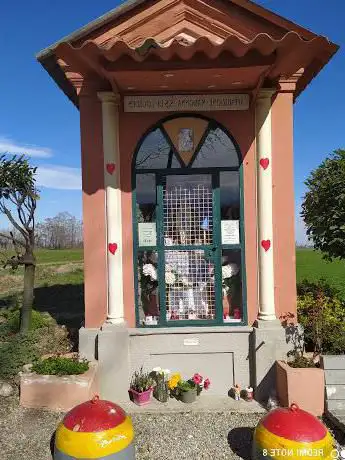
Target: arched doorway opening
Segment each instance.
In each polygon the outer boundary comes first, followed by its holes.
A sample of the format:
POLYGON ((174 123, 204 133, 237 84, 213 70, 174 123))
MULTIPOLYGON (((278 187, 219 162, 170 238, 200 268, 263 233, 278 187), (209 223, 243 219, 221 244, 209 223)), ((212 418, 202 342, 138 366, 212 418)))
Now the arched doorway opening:
POLYGON ((159 327, 193 325, 221 325, 229 323, 242 326, 246 321, 242 168, 242 157, 236 142, 223 126, 214 120, 199 116, 184 114, 163 119, 144 134, 133 157, 132 172, 134 253, 136 308, 136 326, 150 326, 159 327))

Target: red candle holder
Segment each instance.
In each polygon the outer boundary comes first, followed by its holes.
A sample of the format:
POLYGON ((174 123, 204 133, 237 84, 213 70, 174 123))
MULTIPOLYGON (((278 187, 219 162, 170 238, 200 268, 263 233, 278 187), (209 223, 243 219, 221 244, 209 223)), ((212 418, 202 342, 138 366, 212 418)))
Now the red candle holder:
POLYGON ((241 312, 239 308, 235 308, 234 311, 234 319, 241 319, 241 312))

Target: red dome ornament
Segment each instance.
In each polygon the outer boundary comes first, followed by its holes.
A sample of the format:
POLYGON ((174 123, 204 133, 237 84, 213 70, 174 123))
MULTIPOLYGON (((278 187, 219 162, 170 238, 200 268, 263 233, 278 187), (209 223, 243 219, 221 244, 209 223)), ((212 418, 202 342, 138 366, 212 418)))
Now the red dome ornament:
POLYGON ((285 458, 298 459, 310 459, 327 460, 332 458, 332 451, 334 451, 334 441, 327 429, 315 416, 299 408, 296 404, 292 404, 289 408, 278 408, 268 413, 259 423, 254 433, 253 448, 253 459, 281 459, 285 458))
POLYGON ((57 428, 55 439, 55 443, 54 460, 60 460, 83 459, 85 460, 106 458, 110 460, 122 459, 135 460, 135 454, 133 442, 134 435, 132 421, 121 407, 109 401, 101 400, 96 396, 91 400, 77 406, 67 413, 63 420, 57 428))

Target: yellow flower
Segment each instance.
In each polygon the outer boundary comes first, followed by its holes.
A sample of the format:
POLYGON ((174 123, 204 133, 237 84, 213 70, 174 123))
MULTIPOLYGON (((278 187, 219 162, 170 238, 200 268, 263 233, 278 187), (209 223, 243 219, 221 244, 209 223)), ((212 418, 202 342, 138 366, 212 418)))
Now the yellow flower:
POLYGON ((181 375, 178 373, 172 375, 168 382, 168 386, 171 390, 175 388, 176 388, 177 384, 181 381, 181 375))

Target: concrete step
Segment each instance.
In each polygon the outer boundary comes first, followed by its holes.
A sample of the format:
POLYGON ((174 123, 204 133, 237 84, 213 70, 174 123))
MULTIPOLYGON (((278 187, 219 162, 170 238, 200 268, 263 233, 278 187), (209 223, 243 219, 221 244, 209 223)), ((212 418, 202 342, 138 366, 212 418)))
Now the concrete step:
POLYGON ((345 356, 342 355, 338 356, 333 355, 331 356, 321 356, 321 367, 326 370, 333 370, 340 369, 344 370, 345 368, 345 356))
POLYGON ((327 400, 327 407, 329 411, 345 411, 345 400, 327 400))
POLYGON ((203 393, 198 397, 196 401, 190 404, 185 404, 174 399, 169 399, 168 403, 163 403, 159 402, 153 398, 149 405, 143 406, 138 406, 131 402, 123 403, 120 405, 128 414, 145 413, 168 413, 201 412, 234 412, 238 413, 240 412, 245 414, 256 413, 262 414, 267 413, 266 409, 260 404, 257 401, 247 402, 243 400, 237 401, 230 397, 214 396, 208 395, 203 393))
POLYGON ((332 370, 326 370, 325 373, 325 380, 326 386, 331 385, 344 385, 345 383, 345 369, 334 369, 332 370))
POLYGON ((326 391, 327 399, 331 400, 334 399, 340 400, 344 399, 345 401, 345 384, 341 385, 326 385, 326 391))

